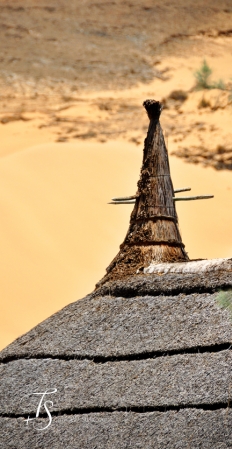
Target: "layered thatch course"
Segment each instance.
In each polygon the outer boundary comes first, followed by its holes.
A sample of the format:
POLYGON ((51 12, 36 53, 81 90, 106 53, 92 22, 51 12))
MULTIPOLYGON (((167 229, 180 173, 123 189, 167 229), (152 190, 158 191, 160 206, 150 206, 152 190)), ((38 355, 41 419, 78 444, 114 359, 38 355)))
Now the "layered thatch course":
MULTIPOLYGON (((36 448, 69 449, 89 449, 102 448, 127 449, 131 448, 152 449, 156 448, 169 449, 185 448, 198 449, 223 449, 230 448, 232 444, 231 430, 232 420, 231 410, 225 410, 205 411, 201 409, 184 409, 179 411, 151 412, 140 414, 132 412, 92 413, 85 415, 67 415, 55 416, 51 425, 46 431, 39 431, 32 428, 25 430, 25 419, 0 419, 0 424, 3 432, 2 437, 4 444, 1 448, 20 449, 36 448)), ((44 423, 38 422, 37 425, 42 427, 44 423)))

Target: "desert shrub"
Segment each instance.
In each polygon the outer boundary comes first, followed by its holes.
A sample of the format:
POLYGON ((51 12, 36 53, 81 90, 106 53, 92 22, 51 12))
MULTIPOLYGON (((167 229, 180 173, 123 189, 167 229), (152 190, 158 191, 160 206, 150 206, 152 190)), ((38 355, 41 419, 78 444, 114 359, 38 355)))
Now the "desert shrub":
POLYGON ((210 103, 207 99, 203 98, 205 97, 203 96, 198 105, 199 110, 201 108, 203 108, 210 107, 210 103))
POLYGON ((226 86, 223 80, 221 79, 217 80, 219 81, 213 83, 211 87, 212 88, 224 90, 226 89, 226 86))
POLYGON ((185 91, 181 90, 175 90, 170 93, 169 98, 176 101, 184 102, 188 97, 187 93, 185 91))
POLYGON ((202 64, 202 65, 198 71, 196 71, 194 75, 196 79, 196 88, 197 90, 206 89, 219 89, 223 90, 226 88, 225 84, 222 79, 212 83, 210 82, 210 78, 212 73, 212 69, 209 66, 205 59, 202 64))
MULTIPOLYGON (((230 90, 229 101, 232 102, 232 90, 230 90)), ((232 79, 231 78, 231 80, 232 80, 232 79)))
POLYGON ((208 89, 210 88, 209 79, 212 73, 212 71, 205 60, 204 60, 201 67, 198 71, 196 71, 194 75, 196 79, 196 88, 200 90, 201 89, 208 89))

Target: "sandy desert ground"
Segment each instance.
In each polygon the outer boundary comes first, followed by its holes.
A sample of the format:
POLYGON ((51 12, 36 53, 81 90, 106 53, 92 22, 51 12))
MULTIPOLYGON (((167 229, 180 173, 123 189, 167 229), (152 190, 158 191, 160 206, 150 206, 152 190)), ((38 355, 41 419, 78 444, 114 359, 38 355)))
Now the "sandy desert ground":
POLYGON ((0 233, 1 251, 0 290, 1 294, 0 343, 2 347, 60 308, 90 292, 118 250, 127 230, 131 206, 117 207, 106 205, 112 196, 133 194, 136 187, 148 121, 142 107, 145 98, 154 98, 163 101, 162 125, 168 146, 174 183, 176 187, 190 185, 195 194, 214 193, 215 200, 178 205, 180 226, 186 248, 192 258, 229 257, 232 252, 231 232, 232 168, 232 132, 231 128, 232 108, 232 1, 171 1, 95 1, 85 0, 37 2, 33 0, 0 0, 0 133, 1 137, 0 160, 0 233), (212 83, 223 78, 225 89, 196 90, 195 72, 200 68, 204 59, 212 69, 212 83))
POLYGON ((0 124, 5 125, 11 121, 37 120, 38 129, 49 128, 58 142, 81 140, 103 141, 120 138, 140 144, 143 140, 146 124, 146 117, 141 118, 141 102, 148 96, 162 100, 167 110, 162 124, 169 139, 172 152, 188 161, 213 166, 217 169, 232 168, 231 122, 232 104, 231 96, 232 82, 232 6, 230 1, 186 1, 181 0, 169 2, 153 1, 89 1, 84 0, 39 2, 35 0, 0 0, 0 17, 0 124), (194 74, 201 66, 205 58, 213 71, 212 80, 222 79, 225 84, 225 90, 194 91, 194 74), (175 94, 180 89, 183 95, 175 94))

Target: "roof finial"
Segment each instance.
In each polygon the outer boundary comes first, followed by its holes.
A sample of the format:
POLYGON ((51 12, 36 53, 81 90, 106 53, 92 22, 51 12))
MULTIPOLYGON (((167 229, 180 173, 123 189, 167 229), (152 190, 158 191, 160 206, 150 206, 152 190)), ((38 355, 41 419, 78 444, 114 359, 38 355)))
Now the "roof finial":
POLYGON ((158 120, 160 116, 162 110, 162 106, 160 102, 158 101, 148 99, 143 102, 143 106, 144 106, 147 112, 148 116, 150 120, 155 119, 153 120, 158 120))
MULTIPOLYGON (((151 264, 158 263, 188 261, 189 259, 184 247, 180 234, 178 226, 178 219, 175 207, 175 195, 170 174, 168 155, 159 119, 162 110, 162 106, 160 102, 153 100, 146 100, 143 104, 147 112, 150 121, 146 138, 144 143, 143 160, 137 193, 131 197, 123 198, 115 198, 113 204, 128 204, 135 203, 131 216, 129 228, 124 241, 120 247, 120 251, 107 269, 107 273, 98 286, 107 281, 138 273, 151 264)), ((184 188, 177 191, 191 190, 189 188, 184 188)), ((193 199, 197 197, 189 197, 193 199)))

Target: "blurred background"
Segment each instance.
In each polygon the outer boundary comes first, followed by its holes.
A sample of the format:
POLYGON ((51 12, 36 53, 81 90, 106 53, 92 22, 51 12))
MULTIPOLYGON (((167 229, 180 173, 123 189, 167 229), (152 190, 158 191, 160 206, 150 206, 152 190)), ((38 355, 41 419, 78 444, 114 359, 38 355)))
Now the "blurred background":
POLYGON ((135 194, 142 158, 143 143, 149 122, 141 104, 147 97, 162 101, 164 107, 161 122, 169 152, 171 172, 175 188, 192 187, 192 194, 215 194, 215 199, 177 204, 181 234, 190 258, 216 258, 232 256, 231 224, 232 182, 232 7, 231 0, 174 0, 170 1, 152 0, 55 0, 0 0, 0 303, 0 348, 4 347, 16 338, 65 305, 90 293, 119 249, 127 231, 132 205, 122 205, 118 207, 106 204, 114 196, 135 194))

